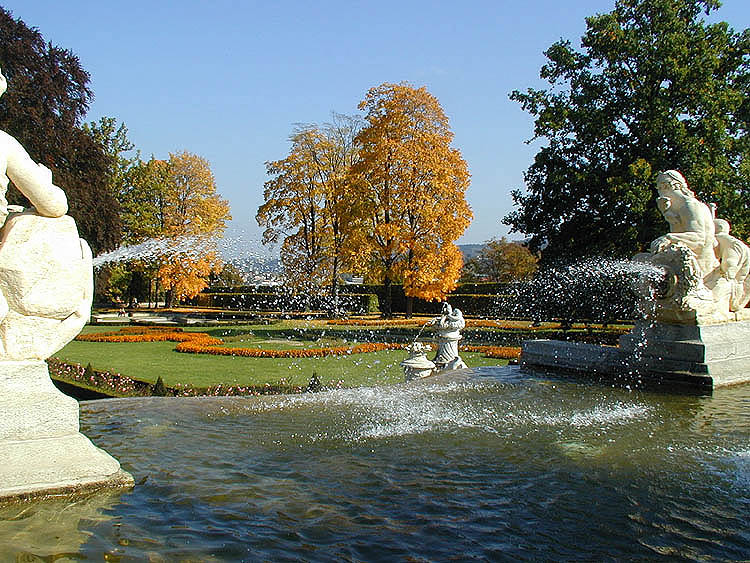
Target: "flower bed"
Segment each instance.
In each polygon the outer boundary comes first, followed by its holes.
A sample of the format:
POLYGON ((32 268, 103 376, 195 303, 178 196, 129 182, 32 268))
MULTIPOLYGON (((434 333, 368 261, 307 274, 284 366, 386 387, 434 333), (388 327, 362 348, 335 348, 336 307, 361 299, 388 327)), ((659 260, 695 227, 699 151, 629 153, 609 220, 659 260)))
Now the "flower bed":
MULTIPOLYGON (((92 388, 114 397, 140 397, 153 395, 155 386, 147 382, 131 378, 118 373, 96 371, 78 364, 51 358, 47 360, 50 376, 58 380, 80 385, 86 388, 92 388)), ((257 385, 225 385, 221 384, 207 387, 198 387, 188 384, 178 384, 173 387, 165 387, 166 395, 187 397, 198 396, 256 396, 272 394, 297 394, 305 391, 306 387, 298 385, 293 385, 283 380, 273 384, 268 383, 257 385)), ((332 388, 340 388, 344 382, 337 381, 332 388)))
POLYGON ((462 347, 462 349, 471 352, 478 352, 489 358, 515 360, 520 358, 521 352, 521 347, 484 346, 467 345, 462 347))
POLYGON ((365 343, 349 346, 343 346, 297 350, 270 350, 254 348, 237 348, 221 346, 224 342, 205 333, 197 332, 185 332, 181 330, 157 328, 140 328, 136 330, 132 329, 127 331, 96 333, 80 335, 75 340, 91 342, 153 342, 172 341, 180 343, 174 348, 176 352, 187 353, 232 356, 263 358, 308 358, 366 353, 396 349, 403 349, 404 345, 397 343, 365 343))
POLYGON ((60 380, 100 390, 115 397, 129 397, 148 396, 152 394, 152 387, 149 383, 127 377, 118 373, 96 371, 78 364, 70 363, 53 358, 49 358, 47 362, 49 369, 50 376, 60 380))
POLYGON ((208 343, 210 341, 218 345, 223 344, 222 340, 214 338, 205 333, 191 332, 185 332, 180 329, 148 328, 142 328, 134 329, 132 328, 128 330, 123 329, 118 332, 107 332, 86 334, 82 334, 76 337, 76 340, 90 342, 160 342, 164 341, 183 342, 198 340, 208 343))
MULTIPOLYGON (((121 331, 79 335, 76 340, 91 342, 154 342, 169 341, 178 342, 175 351, 182 353, 202 354, 258 358, 311 358, 348 355, 400 349, 404 349, 405 345, 401 343, 364 343, 348 346, 341 346, 320 348, 284 350, 273 350, 256 348, 226 347, 221 339, 199 332, 185 332, 180 329, 150 328, 132 328, 119 330, 121 331)), ((465 345, 461 347, 464 351, 481 353, 490 358, 505 359, 518 359, 522 350, 518 347, 465 345)))
POLYGON ((394 343, 366 343, 357 345, 299 350, 271 350, 251 348, 233 348, 217 346, 204 340, 195 340, 188 342, 182 342, 175 347, 176 352, 249 357, 262 358, 309 358, 342 355, 356 354, 404 348, 404 344, 394 343))

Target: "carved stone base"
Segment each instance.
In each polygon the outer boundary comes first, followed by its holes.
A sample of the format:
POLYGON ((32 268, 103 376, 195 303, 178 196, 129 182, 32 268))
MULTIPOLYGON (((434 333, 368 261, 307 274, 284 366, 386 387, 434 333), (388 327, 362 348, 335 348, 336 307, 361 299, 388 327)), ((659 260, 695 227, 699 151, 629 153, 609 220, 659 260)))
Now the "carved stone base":
POLYGON ((0 475, 0 502, 22 500, 35 497, 74 493, 106 487, 132 487, 133 477, 120 469, 120 463, 104 451, 94 446, 79 430, 79 409, 77 401, 56 389, 50 380, 46 364, 40 361, 21 361, 17 362, 0 362, 0 475))
POLYGON ((692 326, 686 325, 652 324, 640 323, 628 334, 620 337, 620 347, 629 359, 635 356, 634 365, 641 371, 666 377, 675 374, 689 374, 695 377, 705 377, 710 379, 713 387, 750 382, 750 321, 741 321, 718 324, 692 326))
POLYGON ((652 324, 640 323, 630 333, 621 337, 619 347, 603 346, 547 340, 525 341, 522 346, 521 367, 566 372, 651 386, 664 386, 706 389, 750 382, 750 321, 745 320, 704 326, 674 325, 660 323, 652 324))

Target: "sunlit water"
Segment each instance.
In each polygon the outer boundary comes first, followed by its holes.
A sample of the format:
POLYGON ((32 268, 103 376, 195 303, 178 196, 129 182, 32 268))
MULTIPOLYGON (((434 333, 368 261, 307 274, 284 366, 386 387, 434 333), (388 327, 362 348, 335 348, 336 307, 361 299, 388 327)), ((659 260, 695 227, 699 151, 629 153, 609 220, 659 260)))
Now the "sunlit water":
POLYGON ((645 393, 521 375, 516 368, 491 368, 469 375, 435 378, 406 385, 277 397, 114 400, 82 403, 82 429, 98 445, 111 452, 136 479, 135 490, 119 495, 97 495, 76 503, 39 504, 0 511, 0 560, 32 561, 106 560, 115 561, 267 561, 626 560, 740 560, 750 558, 750 386, 722 389, 703 397, 645 393))

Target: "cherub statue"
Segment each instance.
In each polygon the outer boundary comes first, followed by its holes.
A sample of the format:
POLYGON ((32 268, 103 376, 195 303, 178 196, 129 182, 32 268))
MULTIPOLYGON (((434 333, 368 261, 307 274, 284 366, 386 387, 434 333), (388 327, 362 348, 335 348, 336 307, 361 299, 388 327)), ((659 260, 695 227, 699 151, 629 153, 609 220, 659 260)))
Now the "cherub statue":
MULTIPOLYGON (((10 178, 14 184, 30 201, 39 215, 46 217, 63 217, 67 212, 68 208, 67 199, 63 190, 53 184, 51 171, 41 163, 35 163, 20 143, 6 132, 0 130, 0 227, 4 224, 9 211, 23 211, 19 206, 8 206, 6 195, 10 178)), ((0 68, 0 97, 7 91, 7 81, 0 68)))
POLYGON ((716 235, 717 242, 716 255, 720 262, 720 269, 722 278, 726 279, 729 285, 729 305, 731 311, 738 311, 744 308, 750 300, 750 248, 743 242, 730 234, 730 225, 725 219, 715 219, 716 235))
POLYGON ((654 240, 651 245, 651 252, 659 252, 674 244, 681 244, 689 248, 695 256, 704 277, 712 272, 718 263, 714 253, 715 239, 713 214, 709 206, 697 199, 693 191, 689 189, 686 181, 680 172, 672 169, 658 175, 656 180, 658 193, 657 206, 670 226, 670 232, 654 240))
POLYGON ((460 357, 458 351, 458 341, 462 338, 460 332, 465 326, 465 321, 460 309, 454 309, 445 301, 442 306, 441 316, 433 319, 430 323, 436 326, 438 334, 438 350, 436 356, 433 361, 438 370, 450 370, 466 368, 467 366, 460 357))

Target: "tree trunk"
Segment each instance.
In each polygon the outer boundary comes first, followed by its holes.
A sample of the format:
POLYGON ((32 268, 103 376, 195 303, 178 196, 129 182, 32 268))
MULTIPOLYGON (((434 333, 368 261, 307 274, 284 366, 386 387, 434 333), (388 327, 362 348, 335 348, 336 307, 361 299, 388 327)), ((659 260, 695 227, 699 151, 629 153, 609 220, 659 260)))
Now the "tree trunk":
POLYGON ((392 283, 390 277, 386 274, 384 281, 384 300, 383 305, 381 309, 382 313, 382 317, 387 319, 393 317, 392 306, 392 283))
POLYGON ((338 275, 338 257, 334 256, 333 262, 332 273, 331 295, 332 299, 332 305, 333 313, 336 317, 340 314, 339 305, 338 275))
POLYGON ((408 319, 412 318, 413 314, 414 297, 410 296, 406 296, 406 311, 405 315, 408 319))

